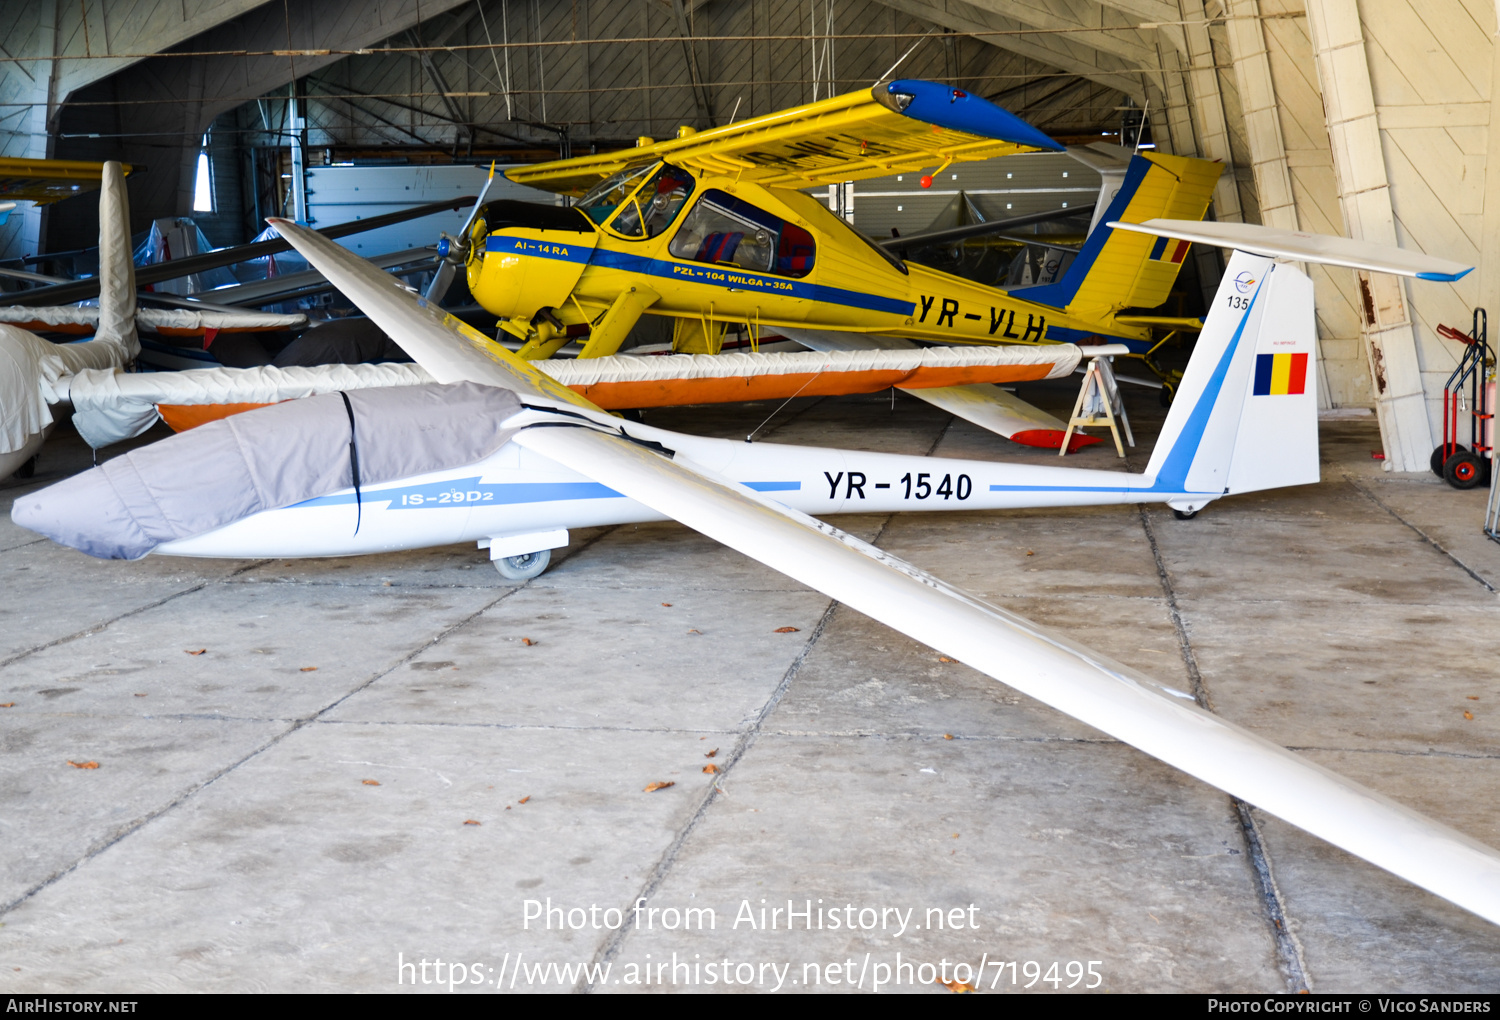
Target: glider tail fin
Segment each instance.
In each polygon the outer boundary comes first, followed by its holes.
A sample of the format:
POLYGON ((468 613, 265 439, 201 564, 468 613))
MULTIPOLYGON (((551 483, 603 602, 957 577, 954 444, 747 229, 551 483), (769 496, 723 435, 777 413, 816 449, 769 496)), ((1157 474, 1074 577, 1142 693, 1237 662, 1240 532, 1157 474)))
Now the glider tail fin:
POLYGON ((1189 498, 1168 500, 1176 509, 1194 511, 1219 495, 1318 482, 1319 478, 1315 373, 1315 334, 1312 281, 1294 266, 1237 250, 1230 260, 1146 471, 1155 491, 1188 494, 1189 498))
POLYGON ((123 169, 121 163, 110 161, 103 165, 100 195, 100 295, 99 299, 100 317, 96 339, 113 341, 122 345, 127 355, 121 360, 130 361, 140 352, 136 332, 136 286, 130 239, 129 208, 123 169))
POLYGON ((1131 157, 1123 181, 1094 225, 1078 255, 1057 282, 1012 290, 1011 295, 1079 313, 1104 316, 1124 308, 1154 308, 1166 299, 1190 247, 1187 241, 1148 236, 1109 227, 1111 221, 1141 222, 1155 218, 1198 220, 1205 214, 1223 164, 1198 159, 1153 153, 1131 157))

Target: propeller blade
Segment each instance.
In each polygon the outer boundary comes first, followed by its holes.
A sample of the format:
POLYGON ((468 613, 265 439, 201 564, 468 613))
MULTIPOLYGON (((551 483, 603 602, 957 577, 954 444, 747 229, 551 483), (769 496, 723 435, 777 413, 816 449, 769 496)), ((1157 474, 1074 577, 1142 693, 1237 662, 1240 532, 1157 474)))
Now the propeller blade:
POLYGON ((495 174, 496 163, 492 160, 489 176, 473 206, 458 235, 460 242, 466 246, 469 231, 483 204, 493 182, 495 174))
POLYGON ((456 265, 446 258, 440 258, 433 278, 423 294, 424 299, 433 303, 441 303, 451 286, 456 272, 456 265))

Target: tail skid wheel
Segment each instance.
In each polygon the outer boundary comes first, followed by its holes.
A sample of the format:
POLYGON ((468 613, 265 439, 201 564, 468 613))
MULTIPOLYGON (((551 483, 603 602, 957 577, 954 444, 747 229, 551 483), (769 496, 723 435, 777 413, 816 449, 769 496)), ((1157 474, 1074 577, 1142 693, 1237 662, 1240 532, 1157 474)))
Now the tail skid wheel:
POLYGON ((550 563, 551 549, 492 560, 493 564, 502 577, 511 580, 527 580, 538 576, 545 571, 550 563))
POLYGON ((1172 512, 1175 518, 1179 520, 1190 520, 1197 516, 1199 510, 1189 510, 1185 511, 1174 508, 1172 512))

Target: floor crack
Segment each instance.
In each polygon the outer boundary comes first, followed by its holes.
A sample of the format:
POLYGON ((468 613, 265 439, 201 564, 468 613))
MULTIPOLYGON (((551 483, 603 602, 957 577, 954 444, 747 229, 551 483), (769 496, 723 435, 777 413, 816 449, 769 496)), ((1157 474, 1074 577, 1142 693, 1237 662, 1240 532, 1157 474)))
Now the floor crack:
POLYGON ((1433 548, 1442 554, 1490 592, 1496 592, 1496 588, 1489 581, 1474 570, 1438 541, 1384 502, 1361 481, 1345 471, 1342 476, 1354 488, 1396 520, 1411 530, 1433 548))
MULTIPOLYGON (((1280 966, 1290 993, 1311 992, 1302 946, 1288 925, 1285 902, 1276 883, 1263 836, 1252 812, 1252 806, 1237 798, 1229 797, 1236 812, 1245 841, 1247 854, 1255 874, 1265 915, 1271 926, 1280 966)), ((1166 605, 1176 634, 1185 668, 1195 699, 1204 710, 1217 714, 1205 684, 1180 610, 1171 578, 1164 562, 1147 508, 1142 504, 1137 506, 1142 526, 1150 547, 1166 605)))
MULTIPOLYGON (((720 763, 718 777, 701 797, 691 816, 664 851, 625 911, 629 915, 636 904, 649 899, 662 885, 685 844, 706 816, 716 795, 723 793, 721 785, 754 744, 766 721, 777 707, 829 625, 840 603, 831 599, 799 652, 789 665, 773 692, 720 763)), ((630 926, 623 923, 597 950, 584 974, 597 974, 618 956, 629 934, 630 926)), ((577 993, 591 994, 598 986, 593 980, 581 978, 573 990, 577 993)), ((869 542, 876 546, 896 514, 889 513, 869 542)), ((933 447, 942 439, 941 433, 933 447)))
MULTIPOLYGON (((327 704, 316 712, 294 720, 286 729, 270 738, 241 757, 180 792, 166 803, 128 823, 84 852, 79 858, 36 883, 12 900, 0 905, 1 918, 41 891, 59 881, 113 846, 213 784, 226 775, 270 749, 309 724, 320 721, 322 716, 416 657, 424 651, 527 586, 529 582, 506 591, 480 608, 447 627, 431 640, 422 643, 401 658, 327 704)), ((242 569, 249 569, 258 564, 252 564, 242 569)))
POLYGON ((95 624, 83 630, 26 649, 0 661, 1 670, 30 656, 50 648, 59 646, 100 632, 120 621, 158 607, 178 598, 203 590, 210 585, 232 578, 271 561, 261 560, 249 563, 217 579, 206 579, 194 585, 169 594, 156 600, 95 624))

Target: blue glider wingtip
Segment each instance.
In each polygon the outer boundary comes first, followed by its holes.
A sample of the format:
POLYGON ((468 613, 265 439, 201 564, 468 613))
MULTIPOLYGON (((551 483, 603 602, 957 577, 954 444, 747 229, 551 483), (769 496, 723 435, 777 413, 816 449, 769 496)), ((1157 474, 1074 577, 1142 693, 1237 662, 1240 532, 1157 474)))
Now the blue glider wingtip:
POLYGON ((886 87, 888 93, 910 95, 911 99, 901 113, 914 119, 946 128, 1035 148, 1058 152, 1066 152, 1066 147, 1010 112, 979 96, 935 82, 911 79, 890 81, 886 87))
POLYGON ((1472 272, 1473 267, 1469 267, 1461 272, 1454 274, 1449 274, 1420 272, 1416 274, 1417 278, 1429 281, 1440 282, 1455 282, 1472 272))

